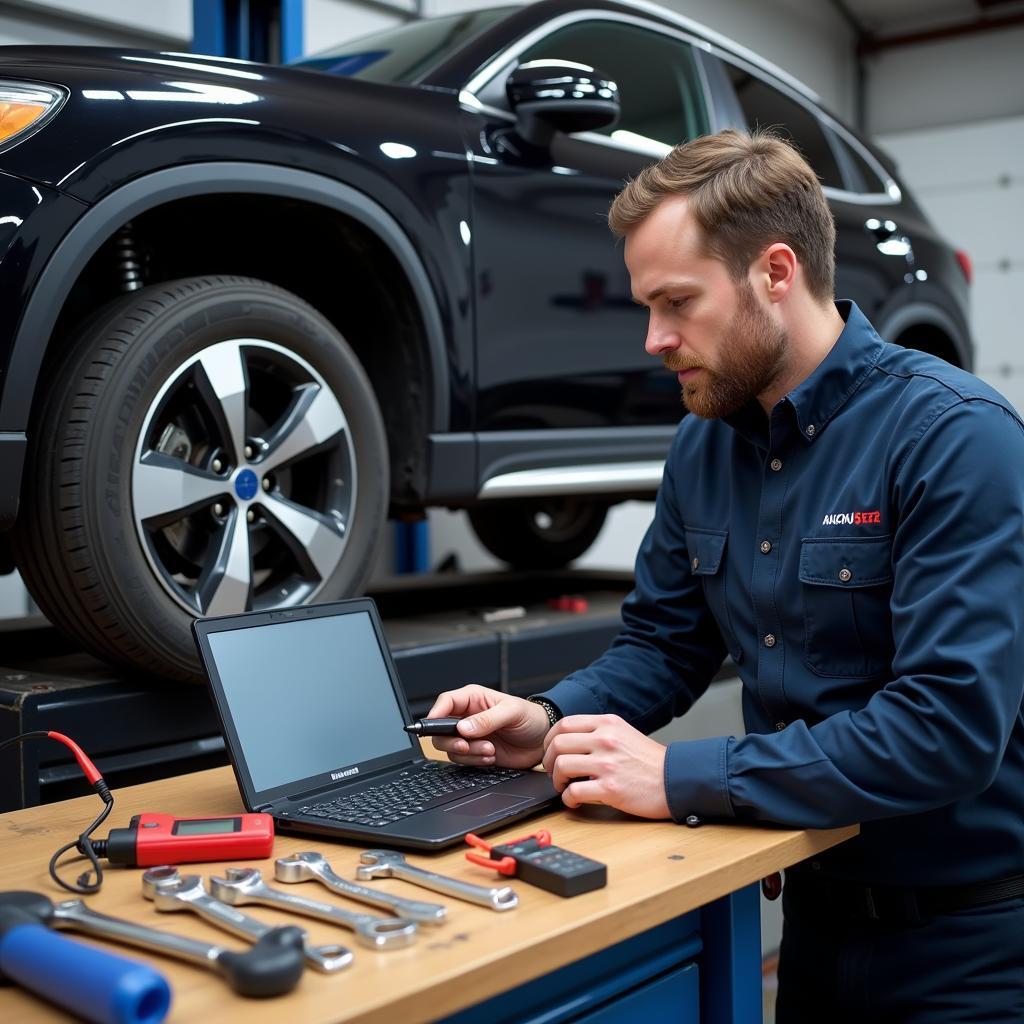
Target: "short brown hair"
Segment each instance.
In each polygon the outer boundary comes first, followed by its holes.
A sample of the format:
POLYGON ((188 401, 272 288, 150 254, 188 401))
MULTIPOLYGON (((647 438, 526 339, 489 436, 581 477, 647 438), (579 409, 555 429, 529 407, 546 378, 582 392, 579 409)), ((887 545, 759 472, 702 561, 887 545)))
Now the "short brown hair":
POLYGON ((835 223, 814 171, 794 147, 770 131, 759 130, 749 135, 729 128, 715 135, 702 136, 673 148, 663 159, 641 171, 616 197, 607 216, 610 229, 619 237, 646 218, 667 197, 686 195, 703 232, 708 254, 724 262, 735 280, 744 279, 752 261, 770 244, 781 241, 789 245, 800 259, 810 292, 822 302, 834 297, 834 265, 835 223))

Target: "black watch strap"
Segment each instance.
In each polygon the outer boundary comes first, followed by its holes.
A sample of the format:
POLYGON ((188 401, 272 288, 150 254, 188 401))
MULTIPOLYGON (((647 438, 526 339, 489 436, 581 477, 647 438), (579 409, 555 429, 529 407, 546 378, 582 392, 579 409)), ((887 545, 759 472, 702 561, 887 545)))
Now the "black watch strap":
POLYGON ((549 723, 549 727, 553 727, 563 716, 561 712, 554 703, 544 697, 538 696, 529 696, 527 700, 540 706, 544 709, 548 717, 549 723))

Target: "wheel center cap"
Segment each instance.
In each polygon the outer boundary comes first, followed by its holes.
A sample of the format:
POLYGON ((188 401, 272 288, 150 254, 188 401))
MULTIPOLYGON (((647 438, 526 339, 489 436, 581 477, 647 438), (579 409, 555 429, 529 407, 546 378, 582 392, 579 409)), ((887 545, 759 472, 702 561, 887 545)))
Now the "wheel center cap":
POLYGON ((251 500, 257 493, 259 484, 257 476, 251 469, 244 469, 236 476, 234 485, 236 493, 239 499, 246 501, 251 500))

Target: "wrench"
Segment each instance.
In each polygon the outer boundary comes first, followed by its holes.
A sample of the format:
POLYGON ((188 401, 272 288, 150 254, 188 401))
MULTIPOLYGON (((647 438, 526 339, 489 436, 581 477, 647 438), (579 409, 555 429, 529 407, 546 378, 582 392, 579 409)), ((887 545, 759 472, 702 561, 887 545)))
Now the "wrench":
POLYGON ((338 907, 286 893, 266 885, 257 869, 232 867, 225 870, 226 878, 210 877, 210 892, 214 898, 234 906, 253 903, 271 906, 328 921, 354 931, 358 939, 364 944, 378 950, 394 949, 410 945, 414 941, 417 928, 416 922, 394 917, 387 918, 344 910, 338 907))
MULTIPOLYGON (((175 911, 190 910, 209 922, 251 942, 256 942, 273 929, 270 925, 210 897, 206 892, 199 874, 181 875, 176 867, 163 866, 148 869, 143 875, 142 888, 144 897, 153 901, 158 911, 175 911)), ((306 961, 315 969, 323 973, 333 973, 349 966, 353 960, 352 951, 338 944, 312 946, 304 932, 303 950, 306 961)))
POLYGON ((291 991, 301 978, 303 969, 301 929, 293 927, 272 928, 253 948, 240 953, 225 948, 153 929, 91 910, 79 898, 55 904, 51 926, 75 931, 132 945, 188 961, 220 973, 235 992, 247 996, 274 996, 291 991))
POLYGON ((495 887, 484 887, 444 876, 409 864, 400 852, 388 850, 376 849, 362 852, 360 856, 361 864, 357 869, 357 879, 364 881, 379 877, 394 877, 404 879, 412 883, 499 911, 511 910, 518 905, 518 896, 509 886, 495 887))
POLYGON ((293 883, 314 879, 333 891, 359 901, 387 909, 406 919, 433 925, 441 925, 447 918, 447 908, 439 904, 401 898, 377 889, 366 887, 338 876, 332 869, 330 863, 319 853, 306 850, 275 860, 275 879, 280 882, 293 883))

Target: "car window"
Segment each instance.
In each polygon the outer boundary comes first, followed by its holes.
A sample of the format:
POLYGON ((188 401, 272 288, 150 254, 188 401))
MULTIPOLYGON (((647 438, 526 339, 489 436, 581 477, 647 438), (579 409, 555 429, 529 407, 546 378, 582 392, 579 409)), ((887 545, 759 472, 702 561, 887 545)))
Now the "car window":
POLYGON ((855 146, 851 145, 841 136, 834 134, 834 138, 843 151, 847 159, 847 167, 851 190, 865 194, 874 194, 885 193, 887 189, 879 174, 855 146))
POLYGON ((402 84, 415 82, 471 38, 506 16, 516 8, 500 7, 475 12, 417 21, 391 28, 293 61, 292 66, 376 82, 402 84))
POLYGON ((652 144, 671 146, 708 131, 702 92, 692 51, 687 43, 639 27, 607 21, 587 21, 566 26, 525 50, 482 89, 478 97, 484 103, 504 109, 509 108, 504 85, 516 64, 539 59, 559 59, 588 65, 608 74, 619 86, 621 113, 619 122, 600 131, 618 140, 642 146, 652 144))
POLYGON ((724 62, 745 117, 749 129, 775 127, 795 144, 813 168, 824 186, 842 190, 846 187, 834 153, 817 118, 810 109, 745 69, 728 62, 724 62))

